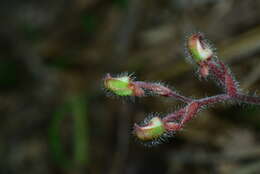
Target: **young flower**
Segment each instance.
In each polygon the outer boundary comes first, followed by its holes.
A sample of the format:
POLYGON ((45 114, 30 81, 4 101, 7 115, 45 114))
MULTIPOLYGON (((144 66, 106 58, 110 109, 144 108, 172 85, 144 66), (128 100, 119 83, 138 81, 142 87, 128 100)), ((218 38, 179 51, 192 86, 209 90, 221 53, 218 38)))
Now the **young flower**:
POLYGON ((139 87, 133 83, 132 78, 131 80, 130 76, 125 75, 120 77, 113 77, 109 74, 108 73, 104 79, 104 87, 111 92, 119 96, 123 96, 121 97, 128 96, 142 96, 144 95, 144 91, 139 87))
POLYGON ((190 36, 187 41, 187 47, 191 57, 197 62, 195 63, 200 63, 211 58, 212 57, 214 53, 211 47, 206 41, 203 37, 203 35, 199 33, 197 33, 190 36))

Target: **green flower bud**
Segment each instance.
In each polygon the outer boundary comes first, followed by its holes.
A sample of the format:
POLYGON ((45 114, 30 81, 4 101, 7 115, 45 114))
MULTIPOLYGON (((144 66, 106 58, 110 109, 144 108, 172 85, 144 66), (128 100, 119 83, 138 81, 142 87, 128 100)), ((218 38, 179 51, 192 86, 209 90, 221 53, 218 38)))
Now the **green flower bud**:
POLYGON ((193 59, 198 63, 199 63, 212 57, 213 55, 214 54, 212 49, 208 43, 204 40, 202 35, 200 34, 194 34, 188 38, 188 44, 187 42, 188 49, 193 59))
POLYGON ((147 125, 143 126, 138 126, 136 123, 134 127, 134 132, 137 138, 143 141, 151 141, 161 136, 165 133, 165 127, 163 121, 158 117, 153 117, 148 123, 147 125))
POLYGON ((107 74, 107 75, 104 80, 104 84, 105 88, 119 96, 132 96, 134 93, 134 89, 131 84, 131 80, 129 76, 116 77, 114 78, 109 75, 111 74, 107 74))

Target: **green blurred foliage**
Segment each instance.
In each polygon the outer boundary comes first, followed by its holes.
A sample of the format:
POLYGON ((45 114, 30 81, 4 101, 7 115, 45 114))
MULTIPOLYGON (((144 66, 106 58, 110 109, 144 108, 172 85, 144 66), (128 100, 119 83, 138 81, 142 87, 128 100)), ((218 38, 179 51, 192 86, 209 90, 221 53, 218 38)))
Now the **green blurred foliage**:
POLYGON ((129 0, 113 0, 113 3, 121 8, 125 9, 125 7, 126 9, 129 3, 129 0))
POLYGON ((75 62, 72 57, 68 55, 69 56, 66 56, 55 58, 52 59, 47 62, 46 63, 47 66, 53 68, 63 71, 61 70, 67 70, 71 69, 74 65, 75 67, 75 62))
POLYGON ((83 14, 85 15, 82 15, 81 19, 84 30, 86 34, 93 34, 97 28, 98 20, 99 20, 97 16, 88 14, 83 14))
POLYGON ((75 96, 77 95, 71 97, 54 113, 52 122, 51 126, 49 130, 50 143, 53 156, 54 159, 59 166, 63 168, 72 168, 76 166, 79 167, 88 166, 89 148, 89 129, 87 121, 88 117, 87 116, 87 104, 85 96, 75 96), (72 117, 73 123, 73 139, 72 137, 74 147, 73 152, 73 158, 71 158, 69 154, 65 151, 64 143, 60 135, 62 126, 64 119, 68 116, 72 117))
POLYGON ((20 75, 18 70, 20 69, 18 64, 15 62, 11 60, 3 59, 4 60, 0 60, 0 87, 3 88, 7 89, 14 88, 16 87, 19 81, 19 79, 18 79, 20 75))

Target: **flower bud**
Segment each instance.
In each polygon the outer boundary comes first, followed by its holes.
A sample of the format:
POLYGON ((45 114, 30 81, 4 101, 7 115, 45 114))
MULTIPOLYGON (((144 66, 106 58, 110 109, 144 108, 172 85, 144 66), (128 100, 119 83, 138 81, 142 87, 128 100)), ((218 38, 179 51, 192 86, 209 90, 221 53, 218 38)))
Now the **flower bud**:
POLYGON ((148 123, 147 125, 141 126, 140 126, 136 124, 134 126, 134 133, 138 139, 142 140, 143 141, 151 141, 161 136, 165 133, 165 129, 163 121, 158 117, 153 117, 148 123))
POLYGON ((214 53, 210 45, 206 41, 203 37, 202 34, 198 33, 196 34, 194 34, 189 37, 187 43, 188 50, 191 55, 192 58, 198 63, 199 63, 208 59, 212 57, 214 53))
POLYGON ((115 77, 115 78, 110 76, 110 74, 106 74, 108 75, 104 78, 104 84, 105 88, 119 96, 132 96, 134 92, 134 90, 132 86, 131 85, 131 80, 129 76, 115 77))

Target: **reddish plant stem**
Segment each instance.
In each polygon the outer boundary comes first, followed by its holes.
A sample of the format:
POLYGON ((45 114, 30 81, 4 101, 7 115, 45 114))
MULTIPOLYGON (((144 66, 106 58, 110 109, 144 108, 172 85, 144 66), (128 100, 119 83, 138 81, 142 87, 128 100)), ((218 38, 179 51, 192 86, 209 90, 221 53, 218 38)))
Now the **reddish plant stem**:
POLYGON ((180 129, 189 121, 202 109, 207 106, 211 106, 211 105, 232 99, 229 95, 225 94, 219 94, 221 95, 216 95, 211 97, 199 99, 191 102, 184 107, 175 112, 170 114, 163 118, 164 123, 166 124, 171 131, 176 131, 180 129), (168 123, 171 122, 176 121, 179 120, 180 122, 181 123, 175 123, 173 126, 175 127, 173 128, 172 129, 168 123))
POLYGON ((234 96, 232 97, 240 102, 251 104, 253 104, 260 105, 260 97, 253 96, 249 96, 244 94, 240 94, 238 93, 234 96))
POLYGON ((137 86, 143 89, 149 90, 154 93, 163 96, 168 97, 172 97, 188 104, 186 106, 173 113, 166 115, 163 119, 165 125, 168 130, 172 131, 176 131, 182 129, 184 125, 194 117, 198 112, 204 108, 212 105, 218 103, 234 99, 238 100, 242 102, 250 103, 255 104, 260 104, 260 97, 249 96, 242 94, 238 94, 238 90, 236 84, 236 82, 232 76, 228 68, 219 60, 216 62, 212 60, 208 60, 205 64, 205 66, 208 66, 210 72, 218 81, 225 89, 225 94, 221 94, 205 98, 199 99, 192 99, 181 95, 162 85, 154 83, 138 82, 134 82, 137 86))
MULTIPOLYGON (((147 132, 142 132, 146 128, 152 129, 155 128, 155 132, 159 126, 159 132, 162 128, 164 137, 164 131, 174 132, 182 129, 186 123, 187 123, 193 118, 202 110, 215 104, 228 101, 233 101, 252 104, 260 105, 260 97, 253 96, 249 96, 241 93, 236 81, 232 74, 231 70, 222 61, 215 57, 211 48, 208 44, 203 38, 200 34, 196 34, 188 39, 192 39, 192 44, 188 45, 188 49, 199 67, 199 75, 205 79, 208 77, 213 77, 212 80, 216 82, 224 92, 220 94, 213 96, 204 98, 196 99, 184 96, 169 88, 159 83, 154 83, 138 81, 131 81, 127 87, 129 89, 133 91, 132 96, 137 96, 142 97, 144 96, 155 95, 173 98, 181 101, 185 103, 185 106, 172 113, 168 114, 162 118, 161 117, 157 118, 157 124, 153 125, 155 127, 151 127, 152 120, 146 125, 140 126, 136 124, 134 126, 135 131, 140 135, 141 132, 141 138, 146 137, 144 141, 148 140, 151 141, 159 136, 160 132, 153 136, 153 131, 151 130, 150 135, 145 133, 147 132), (161 124, 163 121, 163 125, 161 124)), ((110 75, 106 78, 112 78, 110 75)))
POLYGON ((174 98, 181 101, 185 103, 189 103, 194 100, 190 98, 177 93, 177 92, 171 90, 171 89, 159 84, 146 82, 139 81, 135 81, 134 84, 143 89, 149 90, 153 92, 153 93, 161 96, 170 97, 174 98))
POLYGON ((186 110, 185 114, 184 114, 180 124, 181 126, 181 127, 187 122, 193 118, 199 111, 200 107, 203 107, 201 106, 200 106, 198 102, 195 101, 195 102, 190 103, 187 107, 186 105, 186 110))
POLYGON ((212 105, 218 103, 229 100, 230 99, 232 99, 229 95, 225 94, 221 94, 213 96, 205 98, 203 98, 196 101, 198 102, 200 107, 202 107, 203 105, 203 107, 212 105))
POLYGON ((175 121, 181 118, 185 113, 185 107, 180 109, 179 110, 174 112, 175 113, 171 113, 165 116, 163 119, 164 122, 168 122, 175 121))
POLYGON ((260 97, 255 96, 251 96, 244 94, 242 94, 237 91, 239 91, 237 85, 236 86, 236 81, 232 76, 229 71, 228 67, 226 67, 224 63, 219 60, 217 60, 217 62, 220 66, 220 67, 214 62, 210 61, 208 62, 208 66, 209 66, 213 74, 226 89, 226 92, 229 97, 234 99, 240 102, 242 102, 250 104, 255 104, 260 105, 260 97))
POLYGON ((211 73, 212 73, 219 82, 219 84, 220 82, 222 86, 225 86, 225 73, 223 71, 223 66, 222 68, 218 67, 218 64, 217 66, 216 62, 210 60, 210 61, 207 62, 209 68, 211 73))
POLYGON ((231 74, 229 68, 227 66, 226 67, 224 63, 219 60, 218 61, 220 65, 222 70, 223 70, 225 79, 223 80, 225 80, 224 84, 225 84, 226 93, 231 96, 233 96, 237 94, 238 90, 237 82, 236 81, 231 74))
POLYGON ((226 93, 232 96, 236 95, 238 91, 238 86, 236 85, 237 83, 235 79, 232 76, 228 68, 229 67, 226 67, 224 63, 219 60, 216 61, 218 62, 212 61, 211 60, 207 62, 207 63, 209 67, 211 72, 215 77, 221 85, 222 86, 225 88, 226 93))

